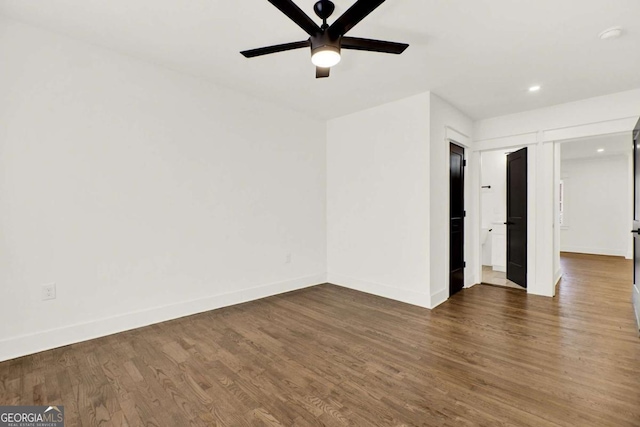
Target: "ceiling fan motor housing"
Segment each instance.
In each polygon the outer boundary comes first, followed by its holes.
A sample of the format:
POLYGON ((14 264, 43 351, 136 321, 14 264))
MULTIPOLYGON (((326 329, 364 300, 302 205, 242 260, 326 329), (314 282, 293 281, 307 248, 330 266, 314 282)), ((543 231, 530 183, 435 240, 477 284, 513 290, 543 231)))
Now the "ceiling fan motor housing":
POLYGON ((329 31, 325 31, 322 33, 317 35, 310 38, 311 46, 311 51, 312 55, 316 52, 321 50, 325 51, 330 50, 334 51, 339 54, 341 49, 340 44, 341 37, 335 38, 330 36, 329 31))

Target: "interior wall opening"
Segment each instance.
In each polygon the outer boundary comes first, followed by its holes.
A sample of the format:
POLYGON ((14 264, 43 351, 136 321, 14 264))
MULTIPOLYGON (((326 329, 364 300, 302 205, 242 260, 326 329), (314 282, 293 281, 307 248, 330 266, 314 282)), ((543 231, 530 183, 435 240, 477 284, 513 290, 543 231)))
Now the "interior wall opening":
MULTIPOLYGON (((520 289, 524 289, 526 285, 526 280, 523 286, 507 278, 508 216, 508 181, 507 172, 509 155, 521 151, 525 147, 510 147, 501 149, 481 152, 481 169, 480 218, 481 230, 480 234, 482 273, 482 283, 520 289)), ((526 212, 526 202, 523 208, 526 212)))
POLYGON ((629 133, 618 133, 570 140, 565 142, 557 143, 556 152, 559 157, 559 167, 556 171, 554 198, 555 203, 554 224, 556 229, 557 249, 554 261, 558 278, 562 276, 562 261, 563 255, 581 254, 592 257, 592 262, 606 262, 608 257, 633 258, 633 237, 630 231, 633 225, 633 145, 629 133))

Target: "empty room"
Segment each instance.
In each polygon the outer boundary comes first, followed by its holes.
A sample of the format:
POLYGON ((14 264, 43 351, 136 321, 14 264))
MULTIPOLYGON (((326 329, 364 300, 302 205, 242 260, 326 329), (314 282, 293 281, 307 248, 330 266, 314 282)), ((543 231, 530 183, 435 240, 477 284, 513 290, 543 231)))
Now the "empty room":
POLYGON ((380 0, 130 0, 0 0, 0 427, 125 426, 499 426, 640 426, 640 1, 380 0))

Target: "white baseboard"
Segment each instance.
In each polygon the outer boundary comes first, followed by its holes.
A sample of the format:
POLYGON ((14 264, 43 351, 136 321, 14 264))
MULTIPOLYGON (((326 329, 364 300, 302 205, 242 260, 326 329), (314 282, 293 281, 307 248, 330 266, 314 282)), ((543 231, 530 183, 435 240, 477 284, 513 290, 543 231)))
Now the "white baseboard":
MULTIPOLYGON (((401 289, 396 287, 367 281, 335 273, 329 273, 327 280, 329 283, 386 298, 426 308, 430 308, 430 299, 428 294, 424 294, 413 291, 401 289)), ((425 288, 428 286, 425 283, 425 288)))
POLYGON ((637 285, 633 285, 633 299, 634 311, 635 311, 638 328, 640 331, 640 290, 637 285))
POLYGON ((449 297, 449 289, 445 289, 441 291, 431 295, 431 307, 432 309, 443 303, 447 301, 449 297))
POLYGON ((621 250, 619 249, 589 247, 567 246, 561 247, 561 252, 580 253, 584 254, 588 254, 610 256, 616 256, 627 257, 627 252, 626 248, 621 250))
MULTIPOLYGON (((465 278, 465 283, 464 287, 465 289, 473 287, 473 286, 479 282, 475 276, 476 275, 469 273, 473 270, 471 268, 467 268, 466 267, 464 276, 465 278)), ((433 294, 432 296, 432 303, 433 301, 433 294)), ((447 298, 448 296, 448 290, 447 292, 447 298)))
POLYGON ((326 273, 314 275, 255 287, 249 289, 182 302, 160 307, 156 307, 106 318, 100 319, 26 335, 9 338, 0 341, 0 362, 43 351, 150 325, 216 309, 267 297, 324 283, 326 282, 326 273))
POLYGON ((560 267, 556 272, 554 278, 554 285, 557 285, 560 280, 562 276, 562 270, 560 267))

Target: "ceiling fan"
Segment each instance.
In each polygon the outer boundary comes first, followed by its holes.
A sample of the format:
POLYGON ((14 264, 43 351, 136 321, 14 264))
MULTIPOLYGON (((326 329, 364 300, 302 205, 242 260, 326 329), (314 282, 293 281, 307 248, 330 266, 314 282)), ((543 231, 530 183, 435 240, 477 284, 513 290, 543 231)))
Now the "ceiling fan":
POLYGON ((341 16, 329 26, 327 20, 335 10, 335 4, 329 0, 319 0, 314 6, 314 10, 317 16, 324 21, 320 27, 291 0, 267 0, 271 3, 298 25, 310 36, 307 40, 254 49, 241 52, 245 57, 249 58, 301 48, 311 47, 311 61, 316 67, 316 78, 324 78, 329 77, 331 67, 337 64, 341 58, 341 49, 345 49, 400 54, 409 46, 408 44, 344 36, 344 35, 386 0, 358 0, 341 16))

